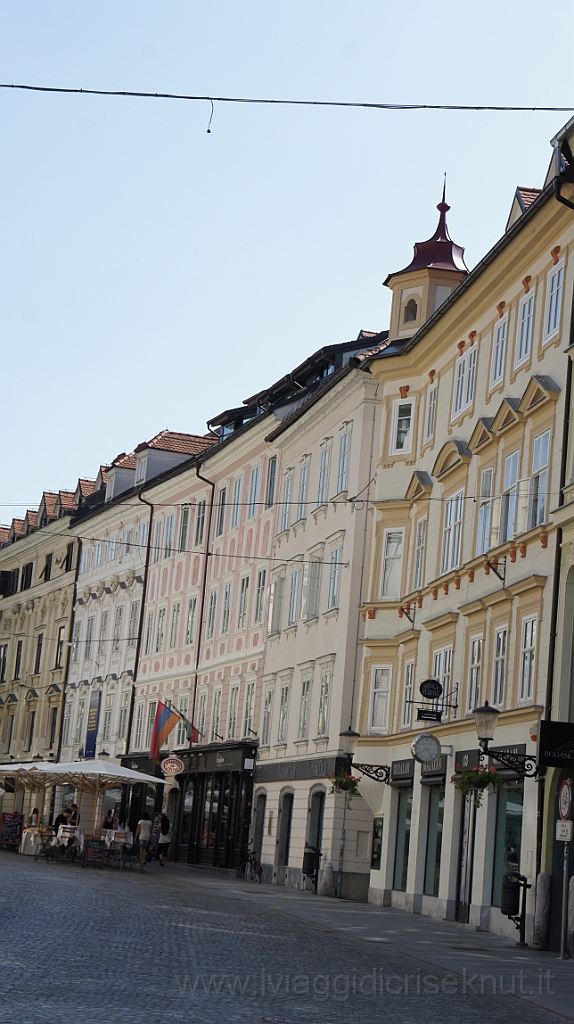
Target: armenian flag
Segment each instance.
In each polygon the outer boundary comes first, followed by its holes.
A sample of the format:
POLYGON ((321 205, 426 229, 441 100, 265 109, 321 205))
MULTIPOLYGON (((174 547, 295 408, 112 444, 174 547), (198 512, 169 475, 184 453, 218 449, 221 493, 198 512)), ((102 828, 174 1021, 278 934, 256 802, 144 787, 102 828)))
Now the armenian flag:
POLYGON ((161 747, 165 744, 167 738, 175 726, 180 721, 180 716, 162 702, 158 701, 151 740, 150 749, 150 759, 159 763, 161 747))

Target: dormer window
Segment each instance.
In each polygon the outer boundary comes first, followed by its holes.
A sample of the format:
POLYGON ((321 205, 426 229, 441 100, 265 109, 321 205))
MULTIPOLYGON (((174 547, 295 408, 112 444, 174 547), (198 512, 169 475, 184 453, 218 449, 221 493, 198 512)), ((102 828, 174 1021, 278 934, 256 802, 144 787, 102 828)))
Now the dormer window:
POLYGON ((147 458, 146 457, 139 460, 137 466, 136 480, 136 484, 140 483, 144 481, 146 476, 147 458))
POLYGON ((404 322, 408 323, 416 321, 418 313, 418 309, 417 304, 414 298, 410 298, 406 304, 404 311, 404 322))

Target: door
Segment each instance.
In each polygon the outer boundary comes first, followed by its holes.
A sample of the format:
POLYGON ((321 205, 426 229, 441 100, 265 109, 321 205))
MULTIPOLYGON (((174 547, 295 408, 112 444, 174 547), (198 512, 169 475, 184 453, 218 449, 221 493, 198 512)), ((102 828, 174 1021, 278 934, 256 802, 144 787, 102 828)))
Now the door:
POLYGON ((293 793, 287 793, 282 796, 281 801, 278 819, 277 830, 276 853, 274 876, 274 883, 278 885, 284 885, 285 879, 285 871, 289 862, 289 853, 291 834, 291 830, 293 807, 293 793))
POLYGON ((459 850, 456 920, 462 923, 468 923, 472 893, 472 886, 475 821, 476 815, 474 797, 474 793, 469 793, 464 796, 463 801, 459 850))
POLYGON ((263 842, 264 828, 266 805, 266 793, 258 794, 256 801, 254 826, 253 835, 253 852, 261 858, 263 842))
POLYGON ((182 804, 181 822, 179 831, 178 854, 178 859, 184 861, 188 861, 192 860, 192 852, 191 845, 193 826, 193 815, 195 803, 195 791, 196 787, 194 779, 188 779, 183 795, 182 804))

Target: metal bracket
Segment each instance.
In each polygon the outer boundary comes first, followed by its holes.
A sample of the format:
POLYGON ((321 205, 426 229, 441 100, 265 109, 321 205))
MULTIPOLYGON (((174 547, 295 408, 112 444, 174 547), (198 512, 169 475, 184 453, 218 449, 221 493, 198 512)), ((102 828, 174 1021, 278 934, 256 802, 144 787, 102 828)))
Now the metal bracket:
POLYGON ((383 782, 388 784, 390 779, 390 766, 384 765, 360 764, 351 761, 351 769, 357 769, 363 774, 377 782, 383 782))
POLYGON ((489 560, 486 561, 486 563, 495 574, 499 578, 503 584, 505 583, 506 571, 506 556, 499 561, 501 562, 494 563, 489 560), (502 562, 502 570, 500 567, 502 562))
POLYGON ((405 607, 401 606, 401 611, 407 618, 413 626, 415 621, 415 614, 416 608, 413 608, 413 612, 411 616, 410 610, 405 607))
POLYGON ((515 754, 508 752, 493 752, 487 746, 479 752, 479 763, 484 766, 487 756, 505 767, 516 772, 519 776, 533 778, 537 776, 539 772, 536 756, 528 754, 515 754))

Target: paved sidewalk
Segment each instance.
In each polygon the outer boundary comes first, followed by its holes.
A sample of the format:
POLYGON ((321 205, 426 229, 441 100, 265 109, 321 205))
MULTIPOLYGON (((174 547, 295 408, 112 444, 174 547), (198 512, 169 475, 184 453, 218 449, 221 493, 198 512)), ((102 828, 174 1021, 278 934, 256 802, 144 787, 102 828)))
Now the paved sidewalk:
POLYGON ((383 944, 421 962, 421 978, 426 965, 461 975, 468 991, 483 994, 491 991, 511 993, 574 1021, 574 960, 559 961, 556 954, 517 947, 513 940, 492 933, 475 931, 463 925, 410 914, 397 909, 333 899, 276 886, 245 882, 173 863, 169 869, 183 879, 188 876, 193 885, 222 892, 226 890, 247 900, 338 931, 364 942, 383 944))

